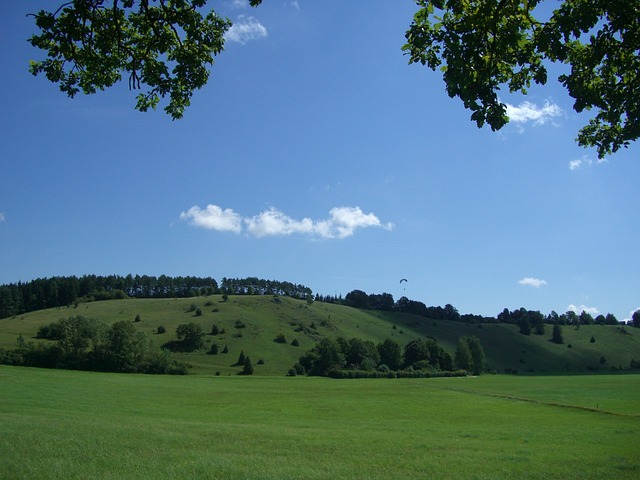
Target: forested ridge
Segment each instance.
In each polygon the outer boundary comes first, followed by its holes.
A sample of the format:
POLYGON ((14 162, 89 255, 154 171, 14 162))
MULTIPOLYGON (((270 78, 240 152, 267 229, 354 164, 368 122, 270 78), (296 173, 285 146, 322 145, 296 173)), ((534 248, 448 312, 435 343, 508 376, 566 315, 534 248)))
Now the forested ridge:
POLYGON ((130 275, 124 276, 117 275, 101 276, 94 275, 74 276, 57 276, 49 278, 40 278, 27 282, 10 283, 0 286, 0 319, 43 309, 70 306, 79 302, 85 302, 129 298, 183 298, 203 296, 215 294, 270 294, 288 296, 295 298, 306 298, 312 294, 311 289, 303 285, 251 277, 240 279, 223 278, 221 284, 211 277, 180 276, 174 277, 166 276, 130 275))
MULTIPOLYGON (((130 298, 189 298, 216 294, 239 295, 278 295, 344 305, 361 309, 399 312, 413 314, 432 319, 455 321, 473 324, 490 323, 509 323, 519 325, 523 334, 544 333, 544 325, 581 325, 597 324, 616 325, 620 322, 612 313, 600 314, 594 318, 588 311, 558 313, 553 311, 545 315, 539 311, 521 308, 511 311, 506 308, 495 316, 483 316, 471 313, 461 314, 453 305, 431 306, 403 296, 396 301, 390 293, 370 294, 360 290, 353 290, 344 297, 316 294, 309 287, 285 281, 260 279, 256 277, 238 278, 223 277, 220 284, 212 277, 179 276, 173 277, 165 275, 155 276, 130 274, 125 276, 116 275, 102 276, 95 275, 71 276, 58 276, 8 284, 0 285, 0 319, 43 309, 69 306, 84 302, 130 298)), ((640 313, 635 312, 631 325, 640 326, 640 313)))

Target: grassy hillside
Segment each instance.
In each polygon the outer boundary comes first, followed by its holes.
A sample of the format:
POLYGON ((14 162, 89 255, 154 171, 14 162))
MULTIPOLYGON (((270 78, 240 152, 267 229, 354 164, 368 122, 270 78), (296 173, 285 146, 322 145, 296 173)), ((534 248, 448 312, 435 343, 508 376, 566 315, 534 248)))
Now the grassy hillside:
POLYGON ((478 378, 339 381, 324 378, 171 376, 105 374, 0 366, 0 479, 116 479, 120 480, 189 478, 254 480, 333 479, 397 480, 401 478, 563 480, 637 479, 640 469, 637 442, 640 429, 640 375, 524 377, 487 375, 478 378))
POLYGON ((435 339, 453 355, 458 338, 463 335, 475 335, 479 337, 486 353, 488 369, 501 372, 510 369, 523 373, 609 371, 613 368, 627 367, 631 359, 640 360, 640 331, 629 327, 601 326, 563 327, 565 345, 557 345, 550 342, 551 326, 543 336, 522 336, 515 325, 485 324, 480 326, 444 321, 435 321, 407 314, 360 310, 343 306, 318 302, 309 305, 304 301, 284 297, 260 296, 230 296, 226 302, 218 295, 185 299, 126 299, 81 304, 76 308, 59 308, 32 312, 21 316, 0 320, 0 348, 12 349, 19 334, 31 341, 41 325, 74 315, 81 315, 110 323, 123 320, 133 321, 138 314, 142 320, 134 325, 148 334, 155 344, 160 345, 175 339, 175 329, 180 323, 197 322, 207 334, 215 323, 224 333, 206 338, 207 349, 215 341, 221 350, 227 345, 228 354, 208 355, 203 351, 175 356, 193 365, 193 372, 224 375, 237 373, 240 367, 233 367, 241 351, 250 356, 256 368, 255 373, 265 375, 284 375, 292 364, 321 337, 357 337, 379 342, 387 338, 393 339, 403 346, 412 339, 427 336, 435 339), (196 316, 190 309, 191 305, 201 308, 202 316, 196 316), (284 335, 288 343, 276 343, 274 339, 280 334, 284 335), (156 334, 158 326, 166 327, 166 334, 156 334), (295 338, 300 346, 290 345, 295 338), (258 360, 263 360, 265 364, 257 365, 258 360))

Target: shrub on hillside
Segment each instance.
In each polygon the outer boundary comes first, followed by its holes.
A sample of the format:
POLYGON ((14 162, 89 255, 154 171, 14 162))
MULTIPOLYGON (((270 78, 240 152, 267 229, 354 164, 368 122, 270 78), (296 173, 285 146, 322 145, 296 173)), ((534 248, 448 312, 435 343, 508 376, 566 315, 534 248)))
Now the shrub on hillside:
POLYGON ((244 359, 242 374, 245 375, 250 375, 254 373, 254 368, 251 360, 249 356, 246 356, 245 361, 244 359))

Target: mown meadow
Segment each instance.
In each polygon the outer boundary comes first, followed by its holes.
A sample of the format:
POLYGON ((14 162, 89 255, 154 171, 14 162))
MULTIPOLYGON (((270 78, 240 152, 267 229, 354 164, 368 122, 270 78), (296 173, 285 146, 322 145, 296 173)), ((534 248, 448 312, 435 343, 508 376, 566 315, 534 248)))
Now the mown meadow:
POLYGON ((165 479, 183 478, 216 479, 374 479, 422 478, 455 479, 636 479, 640 477, 640 375, 525 376, 486 375, 475 378, 344 380, 302 377, 188 375, 180 376, 127 375, 0 366, 0 479, 165 479))

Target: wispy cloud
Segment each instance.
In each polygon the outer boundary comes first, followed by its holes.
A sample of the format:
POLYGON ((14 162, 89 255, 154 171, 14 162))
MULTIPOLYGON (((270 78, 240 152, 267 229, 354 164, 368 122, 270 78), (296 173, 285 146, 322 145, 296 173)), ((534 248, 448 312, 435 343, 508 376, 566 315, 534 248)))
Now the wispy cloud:
POLYGON ((225 35, 226 40, 239 43, 243 45, 252 40, 256 40, 267 37, 268 33, 266 28, 259 21, 252 17, 248 17, 240 16, 238 21, 233 23, 225 35))
POLYGON ((567 311, 572 311, 576 313, 577 314, 581 314, 583 311, 593 316, 597 316, 600 312, 599 311, 596 307, 590 307, 583 305, 577 306, 573 304, 572 304, 567 307, 567 311))
POLYGON ((0 212, 0 223, 5 222, 5 220, 6 218, 4 213, 2 212, 0 212))
POLYGON ((529 286, 536 288, 547 285, 547 281, 536 278, 530 277, 526 277, 522 279, 517 282, 522 285, 529 286))
POLYGON ((563 111, 558 105, 547 101, 542 107, 528 101, 526 101, 517 106, 507 103, 506 104, 506 112, 511 122, 518 124, 521 126, 530 122, 537 126, 546 124, 554 118, 562 115, 563 111))
POLYGON ((208 205, 205 209, 195 206, 180 214, 180 219, 187 222, 196 227, 218 231, 227 231, 238 233, 245 232, 252 236, 259 238, 270 236, 285 236, 295 234, 300 234, 329 239, 334 238, 341 239, 354 235, 358 229, 374 227, 392 230, 395 226, 391 223, 383 224, 375 214, 371 213, 366 214, 358 207, 337 207, 330 210, 328 218, 323 220, 314 220, 307 218, 297 220, 274 208, 271 208, 251 217, 242 217, 231 209, 223 209, 216 205, 208 205))
POLYGON ((576 159, 569 162, 569 169, 572 171, 578 170, 582 168, 586 168, 592 166, 594 163, 599 164, 607 161, 604 159, 599 159, 594 162, 593 160, 586 156, 584 156, 580 159, 576 159))

